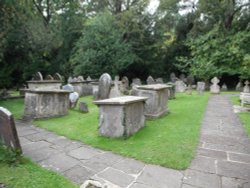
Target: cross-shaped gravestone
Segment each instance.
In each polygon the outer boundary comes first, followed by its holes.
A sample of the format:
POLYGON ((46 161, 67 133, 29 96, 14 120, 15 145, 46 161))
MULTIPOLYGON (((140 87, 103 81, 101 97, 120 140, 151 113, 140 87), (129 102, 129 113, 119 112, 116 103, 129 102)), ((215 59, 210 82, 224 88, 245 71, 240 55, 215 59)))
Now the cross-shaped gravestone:
POLYGON ((217 84, 221 81, 216 77, 215 77, 211 80, 212 84, 210 87, 210 92, 214 94, 219 94, 220 92, 220 86, 217 84))
POLYGON ((19 141, 16 129, 14 120, 12 114, 6 109, 2 107, 0 107, 0 142, 7 146, 7 147, 12 148, 12 149, 21 151, 21 147, 19 141))
POLYGON ((247 79, 244 83, 245 85, 243 89, 243 92, 246 93, 250 93, 250 89, 249 85, 250 83, 247 79))

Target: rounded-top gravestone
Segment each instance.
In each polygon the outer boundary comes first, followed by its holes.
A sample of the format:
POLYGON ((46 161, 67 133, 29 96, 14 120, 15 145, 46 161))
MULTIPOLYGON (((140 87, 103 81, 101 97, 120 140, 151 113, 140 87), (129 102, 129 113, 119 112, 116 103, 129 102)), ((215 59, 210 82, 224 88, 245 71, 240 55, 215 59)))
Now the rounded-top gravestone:
POLYGON ((57 72, 54 76, 54 80, 58 80, 62 81, 62 76, 58 73, 57 72))
POLYGON ((47 75, 45 78, 45 80, 54 80, 54 79, 51 75, 47 75))
POLYGON ((149 76, 146 81, 147 81, 147 85, 155 84, 155 81, 152 76, 149 76))
POLYGON ((250 89, 249 85, 250 83, 247 79, 244 83, 245 85, 243 89, 243 92, 246 93, 250 93, 250 89))
POLYGON ((105 74, 102 74, 99 80, 99 88, 98 86, 99 90, 98 88, 97 100, 100 100, 109 98, 109 96, 111 88, 112 81, 111 76, 107 73, 103 73, 105 74))
POLYGON ((43 77, 41 73, 39 72, 38 72, 34 74, 32 78, 32 80, 39 80, 39 81, 43 80, 43 77))

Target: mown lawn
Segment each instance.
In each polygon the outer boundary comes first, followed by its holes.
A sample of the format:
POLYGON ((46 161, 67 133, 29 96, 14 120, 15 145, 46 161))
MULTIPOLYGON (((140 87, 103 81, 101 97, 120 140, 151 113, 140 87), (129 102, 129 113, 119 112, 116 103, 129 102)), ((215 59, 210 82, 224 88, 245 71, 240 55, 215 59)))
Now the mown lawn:
POLYGON ((24 99, 12 99, 10 100, 0 100, 0 106, 1 106, 8 109, 13 115, 15 119, 21 119, 23 115, 24 111, 24 99))
MULTIPOLYGON (((243 112, 239 113, 239 116, 243 125, 244 126, 249 137, 250 137, 250 112, 243 112)), ((239 96, 233 96, 229 98, 231 99, 231 102, 235 105, 241 105, 240 103, 239 96)), ((247 106, 250 107, 250 105, 247 106)))
POLYGON ((7 161, 8 159, 9 161, 9 157, 14 157, 12 156, 6 155, 7 151, 0 146, 0 184, 3 183, 8 188, 53 188, 57 187, 70 188, 76 188, 77 186, 72 183, 68 180, 61 176, 53 172, 47 170, 35 164, 29 160, 24 158, 21 159, 21 163, 16 165, 12 165, 8 164, 5 160, 6 157, 8 157, 7 161))
MULTIPOLYGON (((134 158, 148 163, 155 164, 176 169, 186 169, 189 165, 194 156, 199 138, 199 132, 201 123, 209 95, 208 93, 202 96, 193 93, 193 95, 181 94, 177 94, 176 100, 170 100, 169 103, 170 114, 162 118, 156 120, 146 121, 146 126, 144 128, 134 135, 125 140, 123 139, 112 139, 103 137, 98 135, 98 107, 92 103, 92 97, 89 96, 80 98, 80 101, 87 102, 90 112, 86 114, 80 113, 77 108, 73 110, 70 110, 67 116, 36 121, 33 122, 33 124, 67 137, 71 139, 78 140, 95 147, 111 151, 115 153, 134 158)), ((20 114, 24 106, 16 106, 19 110, 12 108, 14 113, 20 114)), ((3 104, 9 107, 15 101, 3 104)), ((21 103, 17 99, 18 104, 21 103)), ((19 115, 15 115, 15 117, 19 117, 19 115)))

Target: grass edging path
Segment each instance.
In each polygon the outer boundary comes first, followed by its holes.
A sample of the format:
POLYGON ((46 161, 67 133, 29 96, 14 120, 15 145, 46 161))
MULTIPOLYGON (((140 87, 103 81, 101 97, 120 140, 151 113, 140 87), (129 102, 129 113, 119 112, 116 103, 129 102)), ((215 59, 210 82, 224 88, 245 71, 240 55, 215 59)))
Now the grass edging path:
POLYGON ((74 140, 78 140, 89 145, 102 149, 111 151, 115 153, 134 158, 143 161, 147 163, 156 164, 166 167, 177 169, 186 169, 189 165, 194 156, 199 139, 200 128, 203 116, 208 100, 209 94, 205 94, 200 96, 195 93, 193 95, 181 94, 177 94, 176 100, 170 100, 169 103, 170 114, 162 118, 150 121, 146 121, 146 126, 144 128, 134 135, 125 140, 123 139, 116 139, 106 138, 98 135, 98 107, 92 103, 92 97, 82 97, 80 100, 88 103, 90 113, 83 114, 78 111, 78 106, 75 110, 71 110, 67 116, 35 121, 33 123, 38 126, 66 137, 74 140))

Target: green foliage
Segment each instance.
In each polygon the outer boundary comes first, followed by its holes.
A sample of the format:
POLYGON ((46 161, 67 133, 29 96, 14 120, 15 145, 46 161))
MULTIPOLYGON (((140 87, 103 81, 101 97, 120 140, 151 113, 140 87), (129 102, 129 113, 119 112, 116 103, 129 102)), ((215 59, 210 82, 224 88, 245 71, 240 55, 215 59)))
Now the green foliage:
POLYGON ((14 150, 5 146, 0 144, 0 163, 5 163, 11 166, 15 166, 21 163, 22 161, 21 152, 19 151, 14 150))
POLYGON ((93 77, 98 77, 102 72, 107 72, 113 75, 119 74, 119 72, 129 66, 134 60, 134 56, 131 49, 131 46, 123 40, 124 32, 118 25, 115 18, 107 12, 105 12, 93 18, 88 21, 83 32, 82 36, 77 43, 72 56, 71 62, 75 67, 74 71, 76 75, 82 74, 83 75, 89 75, 93 77))

